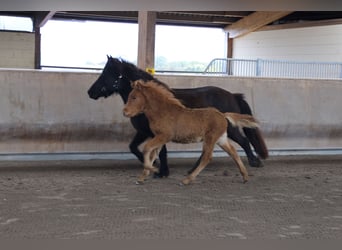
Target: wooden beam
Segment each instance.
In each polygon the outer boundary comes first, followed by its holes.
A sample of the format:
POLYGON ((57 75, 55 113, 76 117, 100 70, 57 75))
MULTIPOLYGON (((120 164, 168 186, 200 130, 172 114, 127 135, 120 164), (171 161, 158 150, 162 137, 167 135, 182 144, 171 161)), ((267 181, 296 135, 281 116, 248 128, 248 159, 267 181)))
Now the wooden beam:
POLYGON ((53 17, 56 12, 54 11, 50 11, 46 12, 40 11, 42 12, 36 12, 36 14, 34 16, 34 25, 35 43, 34 62, 34 68, 37 69, 41 69, 41 36, 40 29, 53 17))
MULTIPOLYGON (((227 58, 233 58, 233 43, 234 39, 229 37, 229 32, 227 35, 227 58)), ((231 61, 227 61, 227 70, 226 68, 228 75, 232 75, 232 68, 231 61)))
POLYGON ((39 12, 36 16, 37 27, 41 28, 42 27, 55 15, 56 11, 50 11, 46 12, 39 12))
POLYGON ((227 58, 233 58, 233 39, 229 37, 228 36, 227 43, 227 58))
POLYGON ((35 31, 35 43, 34 60, 34 68, 37 69, 41 69, 41 39, 40 28, 37 28, 35 31))
POLYGON ((138 18, 139 27, 138 44, 138 58, 137 62, 139 68, 144 69, 150 68, 154 69, 155 49, 155 32, 156 16, 156 12, 146 11, 139 11, 138 18))
POLYGON ((342 19, 331 19, 327 20, 309 21, 304 21, 295 23, 281 24, 265 26, 264 27, 260 29, 260 31, 279 30, 285 29, 300 28, 314 27, 318 26, 322 26, 333 25, 342 24, 342 19))
POLYGON ((37 18, 38 17, 35 17, 34 24, 34 30, 35 40, 34 61, 34 68, 37 69, 41 69, 41 36, 40 31, 39 22, 37 18))
POLYGON ((247 34, 251 32, 255 31, 268 24, 292 13, 293 12, 287 11, 258 11, 260 12, 255 12, 244 18, 243 18, 236 22, 228 26, 226 26, 224 30, 229 33, 229 37, 232 38, 236 38, 247 34))

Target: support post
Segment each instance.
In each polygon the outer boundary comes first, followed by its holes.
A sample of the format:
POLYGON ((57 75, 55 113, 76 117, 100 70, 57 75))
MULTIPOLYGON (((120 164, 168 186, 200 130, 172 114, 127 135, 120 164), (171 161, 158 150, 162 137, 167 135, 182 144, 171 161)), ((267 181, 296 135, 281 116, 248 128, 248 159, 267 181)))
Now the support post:
POLYGON ((155 49, 155 32, 156 16, 156 12, 146 11, 139 11, 138 18, 139 27, 138 44, 138 58, 137 63, 138 67, 145 70, 146 68, 154 69, 155 49))
POLYGON ((40 26, 38 25, 38 21, 36 17, 34 21, 34 25, 35 43, 34 61, 34 68, 37 69, 41 69, 41 39, 40 26))
POLYGON ((233 38, 230 38, 229 33, 227 33, 227 60, 228 58, 227 63, 227 67, 226 71, 228 75, 232 75, 232 62, 233 61, 229 60, 233 58, 233 38))
POLYGON ((233 38, 229 38, 229 37, 228 35, 227 44, 228 42, 227 47, 227 58, 233 58, 233 38))
POLYGON ((35 44, 35 49, 34 68, 37 69, 41 69, 41 36, 40 29, 53 17, 56 12, 57 11, 47 11, 49 12, 42 11, 38 11, 34 16, 34 24, 35 44))

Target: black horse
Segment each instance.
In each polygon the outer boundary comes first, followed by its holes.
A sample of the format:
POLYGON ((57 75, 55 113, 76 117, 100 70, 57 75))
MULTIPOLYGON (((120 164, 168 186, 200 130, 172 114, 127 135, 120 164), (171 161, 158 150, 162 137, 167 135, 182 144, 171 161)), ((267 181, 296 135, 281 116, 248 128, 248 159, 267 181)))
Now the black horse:
MULTIPOLYGON (((131 90, 131 81, 142 79, 146 81, 150 80, 154 80, 162 84, 164 84, 147 72, 140 69, 133 64, 117 58, 108 57, 107 62, 100 76, 90 88, 88 92, 89 97, 96 100, 101 97, 107 97, 113 94, 119 94, 125 103, 131 90)), ((251 109, 241 93, 233 94, 223 89, 213 86, 207 86, 198 88, 184 89, 170 89, 178 99, 180 99, 185 106, 192 108, 199 108, 212 106, 223 112, 232 112, 252 115, 251 109)), ((251 167, 262 167, 262 163, 259 158, 254 155, 250 146, 250 142, 260 158, 265 159, 268 157, 268 151, 260 130, 258 128, 254 129, 244 128, 245 136, 241 134, 238 128, 232 126, 228 126, 228 134, 229 138, 235 141, 244 149, 251 167)), ((129 146, 131 152, 143 163, 143 155, 137 147, 147 139, 154 136, 149 127, 148 121, 144 114, 131 118, 131 123, 137 132, 129 146)), ((169 174, 169 169, 167 163, 167 150, 165 144, 159 154, 160 166, 159 177, 167 177, 169 174)), ((193 169, 198 165, 199 159, 193 169)))

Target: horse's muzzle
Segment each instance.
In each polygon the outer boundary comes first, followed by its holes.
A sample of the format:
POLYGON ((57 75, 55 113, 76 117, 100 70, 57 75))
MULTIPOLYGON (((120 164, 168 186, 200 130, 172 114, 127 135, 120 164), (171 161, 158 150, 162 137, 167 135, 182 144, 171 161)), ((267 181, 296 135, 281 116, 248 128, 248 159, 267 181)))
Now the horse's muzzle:
POLYGON ((133 116, 128 112, 128 110, 124 108, 123 110, 123 114, 124 116, 129 118, 133 116))

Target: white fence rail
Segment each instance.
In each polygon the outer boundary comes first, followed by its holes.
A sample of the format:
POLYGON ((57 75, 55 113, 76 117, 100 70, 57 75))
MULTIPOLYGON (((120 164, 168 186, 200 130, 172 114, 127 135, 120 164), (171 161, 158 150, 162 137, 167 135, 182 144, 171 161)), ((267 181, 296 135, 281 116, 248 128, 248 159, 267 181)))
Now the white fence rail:
POLYGON ((291 61, 269 60, 259 59, 255 60, 247 59, 219 58, 216 58, 211 61, 204 71, 205 74, 242 76, 277 77, 302 78, 336 79, 342 79, 342 63, 326 62, 301 62, 291 61))

